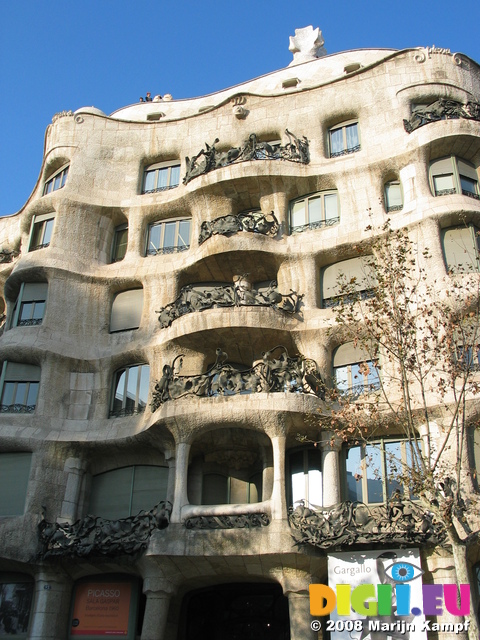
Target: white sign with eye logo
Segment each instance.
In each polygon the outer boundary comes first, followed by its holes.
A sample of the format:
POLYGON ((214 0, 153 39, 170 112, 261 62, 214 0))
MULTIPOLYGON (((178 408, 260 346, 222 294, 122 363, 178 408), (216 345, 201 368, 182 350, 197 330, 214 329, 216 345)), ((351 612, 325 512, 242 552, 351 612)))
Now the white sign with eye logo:
POLYGON ((331 633, 331 640, 345 640, 347 630, 350 640, 377 640, 389 638, 393 640, 426 640, 427 636, 424 627, 425 616, 422 611, 422 572, 418 549, 394 549, 368 552, 353 552, 331 553, 328 557, 328 584, 337 594, 337 605, 330 615, 330 619, 327 625, 331 633), (359 585, 374 585, 363 590, 354 591, 359 585), (337 585, 349 585, 350 589, 341 586, 337 591, 337 585), (366 615, 368 609, 372 610, 372 615, 366 615), (354 624, 346 621, 359 621, 354 624), (363 606, 365 611, 360 613, 363 606))

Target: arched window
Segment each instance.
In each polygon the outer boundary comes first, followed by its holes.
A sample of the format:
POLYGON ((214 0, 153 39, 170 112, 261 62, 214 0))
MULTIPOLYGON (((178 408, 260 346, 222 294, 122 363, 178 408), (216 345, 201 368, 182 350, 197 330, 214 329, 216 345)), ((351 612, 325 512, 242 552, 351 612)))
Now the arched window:
POLYGON ((21 284, 19 294, 16 300, 11 321, 11 327, 22 326, 33 326, 41 324, 44 316, 46 305, 48 290, 48 284, 44 282, 24 283, 21 284))
POLYGON ((289 490, 289 501, 294 505, 300 501, 305 501, 312 505, 321 506, 323 502, 322 469, 322 454, 320 449, 311 447, 291 452, 288 457, 288 474, 290 483, 289 490))
POLYGON ((180 218, 173 220, 167 220, 151 224, 148 228, 147 238, 146 255, 168 254, 187 250, 190 245, 191 218, 180 218))
POLYGON ((92 484, 89 509, 89 513, 108 519, 115 520, 135 515, 141 511, 149 511, 160 502, 166 500, 168 481, 168 467, 143 465, 136 465, 113 470, 94 476, 92 480, 92 484))
POLYGON ((0 387, 1 387, 0 411, 3 413, 31 413, 35 410, 39 388, 40 376, 40 367, 34 365, 14 362, 4 362, 2 370, 0 387))
POLYGON ((55 214, 53 212, 45 214, 33 216, 29 242, 29 252, 48 247, 50 245, 54 224, 54 220, 55 214))
POLYGON ((463 226, 446 229, 442 231, 442 242, 446 266, 449 273, 455 274, 479 272, 479 230, 473 224, 463 226))
POLYGON ((202 505, 227 504, 246 504, 260 502, 262 499, 262 473, 257 473, 246 479, 238 474, 225 475, 217 473, 207 473, 203 475, 202 484, 202 505))
POLYGON ((290 203, 290 229, 292 234, 298 233, 312 229, 318 229, 327 226, 331 226, 339 222, 340 216, 338 193, 336 190, 330 190, 309 195, 295 200, 290 203))
POLYGON ((392 212, 399 211, 403 209, 403 194, 401 185, 400 181, 390 181, 385 183, 384 187, 385 205, 385 210, 388 212, 392 212))
POLYGON ((119 370, 115 373, 114 380, 110 417, 115 417, 128 416, 143 412, 147 404, 149 384, 149 365, 145 364, 133 365, 119 370))
POLYGON ((143 181, 142 193, 155 193, 171 189, 176 187, 179 185, 180 177, 180 164, 173 162, 161 162, 146 167, 144 172, 143 181))
POLYGON ((44 186, 43 195, 45 195, 57 190, 61 189, 65 185, 68 174, 69 168, 68 164, 57 171, 45 182, 44 186))
POLYGON ((375 276, 368 257, 357 257, 328 265, 323 269, 321 281, 322 283, 322 308, 329 308, 338 305, 342 300, 344 304, 349 302, 349 295, 352 294, 350 302, 354 302, 357 298, 364 299, 371 296, 376 285, 375 276), (343 292, 342 285, 347 285, 349 290, 348 294, 343 292))
POLYGON ((332 158, 356 152, 360 150, 360 136, 358 122, 354 121, 350 121, 337 125, 329 130, 329 145, 330 157, 332 158))
POLYGON ((139 328, 143 309, 143 288, 139 289, 134 289, 121 292, 116 295, 112 304, 110 326, 110 333, 135 329, 139 328))
POLYGON ((433 161, 430 165, 430 178, 432 191, 435 196, 440 196, 454 194, 462 194, 476 199, 480 199, 480 193, 478 181, 478 174, 476 168, 470 163, 453 155, 433 161))
POLYGON ((353 342, 349 342, 342 345, 335 350, 333 361, 334 379, 337 390, 342 394, 349 395, 359 395, 373 391, 378 390, 380 386, 378 363, 373 361, 369 355, 359 346, 355 346, 353 342))

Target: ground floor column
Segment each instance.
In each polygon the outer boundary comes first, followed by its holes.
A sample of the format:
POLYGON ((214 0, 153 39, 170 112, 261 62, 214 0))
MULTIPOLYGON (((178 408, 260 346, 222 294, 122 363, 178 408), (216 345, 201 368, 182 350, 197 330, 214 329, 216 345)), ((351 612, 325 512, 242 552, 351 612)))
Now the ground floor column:
POLYGON ((285 491, 285 451, 286 435, 276 435, 271 437, 273 453, 273 464, 274 474, 272 496, 272 518, 278 520, 285 519, 287 515, 285 491))
POLYGON ((72 581, 61 572, 46 569, 35 576, 35 594, 29 640, 56 640, 67 637, 69 626, 69 617, 72 589, 72 581))
POLYGON ((191 444, 184 442, 177 443, 176 452, 175 479, 175 486, 173 508, 170 520, 173 523, 181 523, 181 511, 182 507, 188 504, 187 482, 188 476, 188 461, 191 444))
POLYGON ((291 640, 315 640, 319 637, 317 631, 312 630, 311 622, 315 619, 310 615, 310 603, 308 586, 310 581, 307 577, 285 577, 281 580, 284 594, 288 599, 290 623, 290 636, 291 640))
POLYGON ((324 431, 322 435, 321 452, 322 450, 323 492, 323 506, 328 507, 341 502, 340 477, 339 454, 341 446, 341 442, 332 431, 324 431))
POLYGON ((141 640, 164 640, 170 602, 174 589, 173 585, 167 580, 160 578, 145 578, 143 586, 143 591, 147 598, 144 619, 142 629, 141 640))

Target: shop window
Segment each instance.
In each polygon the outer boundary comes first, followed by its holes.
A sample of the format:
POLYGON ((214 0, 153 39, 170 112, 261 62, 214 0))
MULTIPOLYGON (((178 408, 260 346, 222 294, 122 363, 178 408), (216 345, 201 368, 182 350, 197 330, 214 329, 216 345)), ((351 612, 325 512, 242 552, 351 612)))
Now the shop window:
POLYGON ((479 271, 479 230, 472 224, 464 226, 451 228, 442 231, 442 243, 446 267, 449 273, 454 274, 477 272, 479 271))
POLYGON ((48 290, 48 284, 45 282, 36 282, 34 283, 22 283, 20 289, 14 308, 12 318, 11 327, 22 326, 33 326, 41 324, 44 316, 48 290))
POLYGON ((144 172, 142 194, 155 193, 171 189, 176 187, 179 185, 180 177, 180 164, 168 163, 163 162, 152 165, 146 168, 144 172))
POLYGON ((317 448, 310 448, 292 452, 288 457, 290 488, 290 502, 294 505, 302 501, 315 506, 322 506, 323 502, 322 471, 321 459, 322 455, 321 450, 317 448))
POLYGON ((290 203, 290 229, 292 234, 298 233, 312 229, 318 229, 327 226, 331 226, 339 222, 340 217, 338 197, 338 192, 334 190, 317 193, 295 200, 290 203))
POLYGON ((368 257, 358 257, 335 263, 324 268, 322 272, 321 282, 322 284, 322 308, 330 308, 336 306, 342 302, 347 303, 354 302, 358 299, 365 299, 372 296, 376 285, 375 274, 368 257), (345 293, 343 289, 344 285, 348 287, 348 293, 345 293))
POLYGON ((34 582, 33 578, 25 574, 11 573, 0 573, 0 638, 7 638, 26 639, 28 636, 28 631, 34 591, 34 582))
POLYGON ((412 488, 404 479, 412 474, 411 470, 419 467, 418 453, 414 442, 401 439, 397 440, 380 439, 380 440, 363 445, 348 448, 345 452, 345 498, 353 502, 358 501, 368 504, 374 504, 383 503, 397 496, 412 499, 416 498, 412 488))
POLYGON ((191 219, 185 219, 168 220, 152 224, 148 227, 146 255, 170 254, 187 250, 190 245, 190 241, 191 219))
POLYGON ((16 516, 24 514, 28 483, 30 474, 32 453, 16 453, 4 453, 0 454, 0 516, 16 516))
POLYGON ((342 345, 336 349, 334 356, 333 363, 334 379, 336 388, 340 394, 356 396, 366 393, 375 391, 380 388, 380 382, 378 365, 378 361, 373 361, 363 349, 351 342, 342 345))
POLYGON ((121 292, 116 295, 112 304, 110 326, 110 333, 135 329, 139 328, 143 309, 143 289, 134 289, 121 292))
POLYGON ((432 191, 435 196, 440 196, 454 194, 462 194, 475 199, 480 200, 480 194, 477 170, 472 164, 462 159, 452 155, 448 157, 433 161, 430 165, 430 178, 432 191))
POLYGON ((391 181, 386 183, 384 187, 385 199, 385 208, 387 212, 394 212, 399 211, 403 209, 403 195, 400 181, 391 181))
POLYGON ((43 196, 52 192, 60 189, 64 187, 68 175, 69 167, 68 165, 59 170, 50 178, 45 182, 43 196))
POLYGON ((360 150, 360 140, 358 124, 357 122, 347 122, 330 129, 329 134, 329 141, 330 157, 333 158, 353 153, 360 150))
POLYGON ((238 474, 225 475, 217 473, 207 473, 203 475, 202 490, 202 505, 227 504, 243 504, 256 503, 262 500, 262 473, 256 473, 248 478, 242 477, 238 474))
POLYGON ((119 370, 115 373, 114 382, 112 403, 110 413, 110 417, 117 417, 128 416, 144 412, 147 403, 149 384, 149 365, 145 364, 140 364, 127 367, 119 370))
POLYGON ((168 480, 168 467, 143 465, 136 465, 113 470, 97 475, 93 477, 89 509, 90 514, 107 519, 116 520, 136 515, 141 511, 149 511, 160 502, 166 500, 168 480))
POLYGON ((0 412, 5 413, 32 413, 35 409, 38 394, 40 377, 40 367, 34 365, 11 362, 4 362, 1 377, 1 389, 0 412))
POLYGON ((53 212, 48 214, 38 215, 33 217, 29 243, 29 252, 48 247, 50 243, 54 224, 54 216, 53 212))
POLYGON ((124 259, 127 250, 128 238, 128 223, 123 223, 125 224, 120 225, 115 228, 114 235, 112 250, 112 256, 111 261, 112 263, 120 261, 124 259))

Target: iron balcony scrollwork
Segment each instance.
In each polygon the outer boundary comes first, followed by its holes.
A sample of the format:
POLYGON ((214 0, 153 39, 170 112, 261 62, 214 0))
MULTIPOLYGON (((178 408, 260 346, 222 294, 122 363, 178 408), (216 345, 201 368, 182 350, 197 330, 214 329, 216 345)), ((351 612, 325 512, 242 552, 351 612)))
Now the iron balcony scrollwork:
POLYGON ((20 253, 18 252, 20 251, 5 249, 7 248, 4 248, 0 250, 0 264, 4 264, 12 262, 14 258, 18 257, 20 253))
POLYGON ((116 557, 120 555, 133 555, 143 552, 147 547, 152 532, 158 529, 164 529, 168 526, 171 509, 171 502, 161 502, 148 512, 142 511, 134 516, 116 520, 110 520, 90 515, 71 524, 50 523, 43 519, 39 524, 38 528, 41 548, 38 555, 42 559, 57 557, 76 557, 99 556, 116 557))
POLYGON ((18 403, 14 404, 9 404, 11 405, 1 404, 0 407, 0 413, 33 413, 35 409, 36 405, 35 404, 31 405, 21 404, 18 403))
POLYGON ((280 228, 280 225, 273 211, 269 214, 264 214, 260 211, 252 211, 233 215, 231 214, 217 218, 212 221, 203 221, 201 225, 199 237, 198 241, 199 245, 203 244, 206 240, 215 235, 231 236, 239 232, 249 232, 272 237, 276 236, 280 228))
POLYGON ((308 506, 304 503, 289 509, 289 524, 295 530, 294 537, 297 545, 309 545, 322 549, 332 549, 350 545, 380 543, 403 546, 407 544, 424 545, 440 545, 446 538, 445 528, 432 514, 414 502, 398 498, 386 504, 370 507, 361 502, 346 501, 327 508, 308 506))
POLYGON ((284 131, 288 137, 289 141, 286 145, 259 141, 253 132, 241 147, 234 147, 226 151, 218 151, 215 146, 219 141, 217 137, 212 145, 205 144, 205 148, 191 158, 186 157, 186 173, 182 183, 186 185, 194 178, 208 173, 213 170, 233 164, 253 160, 284 160, 297 163, 308 164, 310 160, 308 139, 304 136, 300 139, 288 130, 284 131))
POLYGON ((152 403, 152 412, 156 411, 163 403, 190 395, 201 397, 209 397, 223 395, 233 395, 260 392, 290 392, 311 394, 324 399, 324 384, 318 372, 318 367, 315 361, 301 355, 290 357, 285 347, 279 346, 262 354, 262 360, 248 369, 242 370, 228 362, 228 355, 221 349, 216 350, 216 361, 205 373, 191 376, 183 376, 177 375, 183 363, 183 355, 177 356, 171 364, 164 365, 162 378, 155 384, 152 403), (272 354, 280 350, 280 355, 275 359, 272 354))
POLYGON ((326 227, 333 226, 339 223, 340 219, 339 217, 334 217, 327 220, 323 220, 312 222, 302 225, 291 227, 291 233, 292 235, 301 233, 305 231, 312 230, 320 229, 326 227))
POLYGON ((188 285, 182 288, 180 294, 176 300, 158 311, 160 327, 165 328, 171 325, 173 321, 184 315, 213 308, 219 308, 249 306, 271 307, 276 310, 292 314, 297 313, 302 296, 291 290, 289 294, 282 294, 277 290, 277 281, 272 281, 268 287, 256 289, 248 285, 242 278, 238 278, 232 285, 226 284, 219 284, 215 286, 197 285, 188 285))
POLYGON ((409 120, 403 119, 404 128, 408 134, 419 128, 430 123, 441 120, 454 119, 464 119, 480 121, 480 103, 470 101, 465 104, 457 101, 442 98, 422 107, 418 107, 411 116, 409 120))
POLYGON ((187 529, 230 529, 267 527, 270 523, 270 519, 267 513, 261 513, 226 515, 221 515, 199 516, 186 519, 184 524, 187 529))

